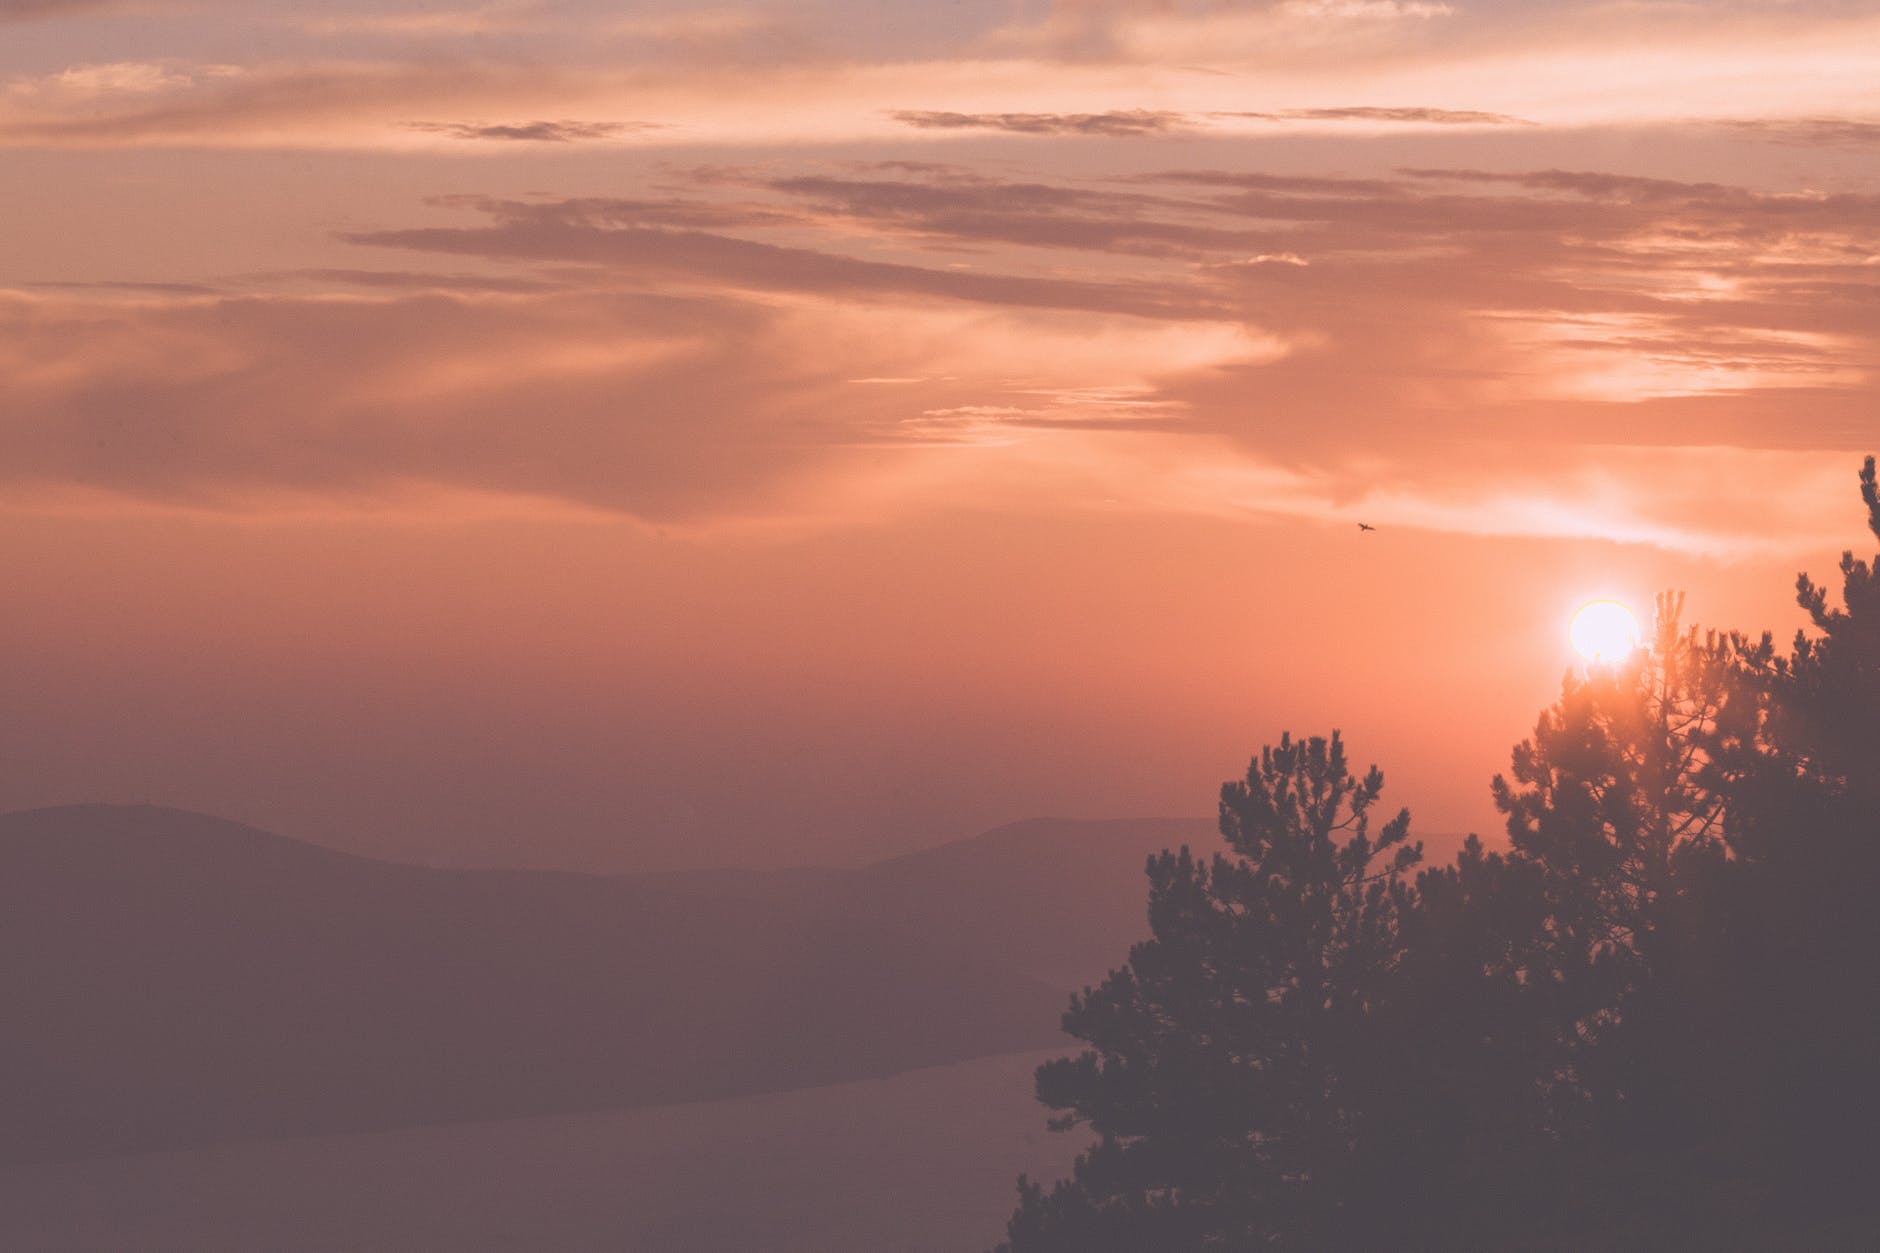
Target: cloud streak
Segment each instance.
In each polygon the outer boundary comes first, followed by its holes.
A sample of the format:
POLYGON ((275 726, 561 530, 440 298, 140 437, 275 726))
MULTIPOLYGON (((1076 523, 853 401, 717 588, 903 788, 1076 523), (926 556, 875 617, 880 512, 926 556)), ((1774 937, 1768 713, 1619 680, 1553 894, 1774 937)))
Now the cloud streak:
POLYGON ((1530 121, 1504 114, 1474 110, 1464 110, 1422 107, 1391 107, 1343 106, 1282 110, 1274 112, 1217 112, 1209 116, 1220 118, 1238 118, 1267 121, 1354 122, 1449 126, 1486 126, 1535 125, 1530 121))
POLYGON ((0 24, 58 17, 107 9, 115 6, 119 0, 0 0, 0 24))
POLYGON ((1869 118, 1845 118, 1818 117, 1810 118, 1727 119, 1716 123, 1718 127, 1749 138, 1802 147, 1849 147, 1862 148, 1880 145, 1880 121, 1869 118))
POLYGON ((559 499, 663 520, 775 506, 777 485, 847 433, 801 407, 805 373, 793 329, 760 309, 720 301, 585 295, 467 297, 431 293, 355 299, 254 297, 145 302, 102 317, 93 306, 35 299, 0 302, 12 399, 0 435, 7 452, 0 480, 18 487, 66 483, 153 501, 239 507, 281 492, 375 493, 422 483, 559 499))
MULTIPOLYGON (((1855 142, 1872 118, 1878 21, 1857 7, 1786 5, 1780 23, 1756 6, 1729 6, 1713 21, 1670 38, 1663 6, 1607 6, 1514 16, 1446 6, 1305 1, 1259 6, 1065 4, 1038 28, 985 32, 966 11, 939 20, 950 36, 890 54, 815 11, 784 22, 740 6, 676 18, 506 5, 440 13, 402 9, 296 26, 276 11, 225 10, 250 45, 279 49, 272 58, 221 65, 230 43, 204 39, 192 24, 147 60, 164 72, 141 85, 91 82, 83 48, 20 68, 0 89, 0 144, 56 146, 195 144, 408 149, 427 133, 404 124, 418 118, 439 142, 487 136, 551 142, 561 119, 642 118, 610 138, 644 145, 893 142, 897 136, 1020 135, 1044 141, 1078 138, 1227 138, 1236 134, 1361 135, 1368 131, 1489 131, 1739 124, 1810 143, 1855 142)), ((13 17, 85 12, 80 0, 15 0, 13 17)))
POLYGON ((564 120, 502 124, 480 123, 420 122, 406 123, 410 129, 455 139, 472 141, 487 140, 562 144, 612 139, 624 134, 657 128, 654 123, 590 122, 564 120))
POLYGON ((502 260, 596 266, 616 275, 673 282, 727 285, 742 290, 959 300, 991 305, 1133 314, 1146 317, 1203 318, 1217 315, 1204 294, 1153 282, 1106 282, 942 268, 868 259, 810 248, 781 245, 719 233, 642 225, 633 207, 592 200, 539 204, 490 200, 473 205, 495 221, 490 226, 345 232, 341 237, 351 244, 502 260))
POLYGON ((897 110, 889 115, 914 128, 929 130, 989 130, 1028 135, 1054 136, 1137 137, 1168 134, 1191 128, 1192 121, 1178 113, 1148 110, 1116 110, 1098 113, 965 113, 942 111, 897 110))
POLYGON ((1022 135, 1142 138, 1195 132, 1219 121, 1354 123, 1395 126, 1452 126, 1485 127, 1535 125, 1529 121, 1501 113, 1424 107, 1383 107, 1344 106, 1269 111, 1214 111, 1196 114, 1163 110, 1114 110, 1097 113, 968 113, 945 111, 895 110, 888 115, 914 128, 933 131, 996 131, 1022 135))

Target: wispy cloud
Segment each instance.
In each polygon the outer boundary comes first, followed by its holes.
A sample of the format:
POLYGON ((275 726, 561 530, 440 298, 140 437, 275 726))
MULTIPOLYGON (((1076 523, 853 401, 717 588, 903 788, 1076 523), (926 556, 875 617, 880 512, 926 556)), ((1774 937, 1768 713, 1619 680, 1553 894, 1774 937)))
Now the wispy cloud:
POLYGON ((362 289, 420 292, 528 294, 554 290, 563 285, 533 278, 453 273, 449 274, 412 271, 396 271, 338 268, 327 268, 245 276, 250 283, 275 285, 300 281, 362 289))
POLYGON ((653 517, 762 510, 797 470, 847 435, 847 427, 801 414, 803 343, 789 324, 756 308, 721 301, 575 294, 474 298, 433 293, 348 299, 241 297, 117 306, 105 325, 93 307, 70 301, 0 299, 1 365, 10 381, 9 419, 0 426, 5 485, 83 484, 142 499, 230 506, 274 492, 359 494, 412 483, 550 497, 653 517))
POLYGON ((118 292, 145 295, 213 295, 225 290, 209 284, 173 282, 117 280, 57 281, 46 280, 27 283, 26 288, 69 292, 84 291, 118 292))
POLYGON ((427 5, 417 10, 374 10, 364 9, 293 12, 285 15, 285 23, 311 35, 329 36, 363 33, 404 36, 470 36, 519 32, 543 22, 545 6, 525 0, 500 0, 484 5, 456 8, 427 5))
POLYGON ((656 124, 641 122, 589 122, 565 120, 499 124, 490 123, 412 122, 407 124, 411 129, 463 140, 488 140, 557 143, 606 140, 630 132, 654 129, 656 124))
POLYGON ((1662 36, 1647 5, 1601 10, 1609 22, 1545 21, 1537 31, 1431 6, 1355 2, 1248 7, 1064 5, 1050 20, 1096 36, 984 44, 972 58, 939 55, 872 58, 839 39, 819 39, 809 17, 776 39, 744 9, 690 21, 647 18, 663 35, 624 34, 593 14, 511 7, 465 10, 477 20, 523 21, 528 38, 511 47, 470 30, 448 54, 423 42, 341 37, 299 43, 270 60, 247 59, 225 76, 177 51, 141 80, 77 81, 67 70, 98 74, 77 56, 0 83, 0 143, 57 146, 162 144, 402 148, 418 143, 410 118, 443 128, 429 134, 457 139, 485 127, 523 132, 569 119, 639 119, 665 128, 616 131, 612 140, 657 146, 905 141, 909 130, 933 136, 1005 133, 1055 141, 1082 137, 1224 139, 1241 132, 1341 136, 1379 129, 1468 132, 1520 125, 1541 135, 1591 127, 1684 127, 1691 123, 1744 121, 1776 135, 1851 142, 1871 112, 1878 20, 1852 11, 1796 13, 1782 26, 1739 8, 1675 41, 1662 36), (1446 41, 1431 33, 1453 27, 1467 37, 1446 41))
POLYGON ((934 267, 872 259, 709 232, 642 225, 631 208, 618 212, 605 201, 588 200, 538 204, 490 199, 471 205, 492 217, 492 226, 402 229, 345 233, 347 242, 380 247, 519 261, 599 266, 620 274, 678 282, 706 282, 749 290, 939 298, 988 304, 1125 313, 1164 318, 1203 318, 1217 315, 1205 293, 1161 283, 1125 280, 1108 282, 934 267))
MULTIPOLYGON (((1594 170, 1416 168, 1377 178, 1197 168, 1114 180, 1008 180, 946 166, 893 161, 818 173, 667 168, 664 196, 520 199, 464 195, 433 202, 473 222, 346 231, 351 245, 475 261, 480 273, 334 269, 279 275, 320 295, 267 298, 123 289, 137 313, 106 336, 81 302, 19 318, 14 472, 119 484, 127 493, 205 495, 231 483, 299 490, 423 479, 456 489, 480 483, 658 519, 772 507, 861 448, 975 450, 1032 464, 1041 455, 1104 463, 1105 493, 1153 434, 1160 458, 1237 459, 1301 483, 1302 517, 1361 482, 1395 497, 1399 524, 1468 530, 1498 516, 1518 533, 1579 533, 1547 515, 1456 503, 1447 477, 1490 472, 1516 447, 1545 442, 1560 467, 1617 446, 1671 449, 1697 444, 1797 454, 1869 441, 1880 326, 1880 206, 1867 195, 1799 195, 1594 170), (553 403, 558 454, 511 444, 503 414, 553 403), (610 415, 631 404, 630 439, 664 451, 612 478, 595 469, 630 455, 610 415), (133 434, 109 419, 132 393, 152 420, 133 434), (272 435, 256 446, 254 428, 201 416, 268 412, 272 435), (297 398, 267 411, 270 391, 297 398)), ((1641 523, 1626 537, 1688 547, 1698 540, 1641 523)))
POLYGON ((1214 220, 1196 220, 1191 206, 1168 196, 1108 187, 1090 188, 967 176, 914 179, 864 178, 809 175, 768 180, 763 186, 804 201, 825 218, 845 218, 895 230, 963 244, 1009 244, 1041 248, 1087 250, 1155 257, 1175 256, 1202 257, 1213 253, 1262 247, 1268 236, 1263 230, 1214 220))
POLYGON ((1095 113, 990 113, 972 114, 955 112, 899 110, 891 113, 892 117, 911 126, 932 130, 991 130, 1033 135, 1070 135, 1124 137, 1164 134, 1188 128, 1190 123, 1183 115, 1166 111, 1132 110, 1095 113))
POLYGON ((1283 110, 1271 112, 1214 112, 1211 117, 1277 121, 1351 122, 1451 126, 1484 126, 1535 125, 1530 121, 1505 114, 1481 111, 1420 107, 1341 106, 1283 110))
POLYGON ((107 9, 118 4, 120 0, 0 0, 0 23, 58 17, 74 14, 107 9))
POLYGON ((988 45, 1068 58, 1143 61, 1158 59, 1212 63, 1254 55, 1281 58, 1318 54, 1330 47, 1362 52, 1390 46, 1406 38, 1406 30, 1456 16, 1456 7, 1419 0, 1281 0, 1277 3, 1231 6, 1145 0, 1058 0, 1041 19, 1023 19, 988 36, 988 45))
POLYGON ((1810 118, 1726 119, 1715 124, 1729 131, 1754 139, 1799 146, 1836 147, 1868 147, 1880 145, 1880 119, 1817 117, 1810 118))
POLYGON ((1535 125, 1527 120, 1500 113, 1427 107, 1342 106, 1269 111, 1211 111, 1199 114, 1162 110, 1113 110, 1096 113, 968 113, 945 111, 895 110, 888 115, 899 121, 924 130, 995 131, 1040 136, 1140 137, 1194 132, 1219 121, 1345 123, 1392 126, 1443 126, 1466 127, 1535 125))
POLYGON ((497 68, 468 72, 445 66, 338 65, 281 70, 159 62, 75 66, 50 75, 14 80, 0 89, 0 141, 61 145, 168 143, 187 141, 251 143, 286 133, 313 136, 358 124, 360 118, 377 113, 369 128, 380 134, 394 133, 381 112, 395 108, 409 115, 411 105, 424 100, 456 107, 511 90, 520 80, 497 68))

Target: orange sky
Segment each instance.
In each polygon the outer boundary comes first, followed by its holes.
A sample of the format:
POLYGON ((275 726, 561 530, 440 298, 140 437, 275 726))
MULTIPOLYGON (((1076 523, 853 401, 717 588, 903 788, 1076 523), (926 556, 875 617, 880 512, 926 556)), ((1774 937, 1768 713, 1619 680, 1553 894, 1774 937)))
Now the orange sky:
POLYGON ((1794 571, 1825 573, 1857 534, 1857 456, 1880 444, 1880 15, 1858 3, 1564 4, 1318 0, 1224 3, 974 0, 884 14, 878 4, 276 3, 271 0, 0 0, 0 571, 11 593, 0 642, 16 664, 0 731, 0 807, 147 797, 401 858, 614 867, 867 860, 1025 816, 1199 813, 1263 741, 1338 726, 1430 832, 1492 827, 1486 784, 1569 666, 1565 618, 1580 601, 1681 587, 1698 622, 1792 631, 1794 571))

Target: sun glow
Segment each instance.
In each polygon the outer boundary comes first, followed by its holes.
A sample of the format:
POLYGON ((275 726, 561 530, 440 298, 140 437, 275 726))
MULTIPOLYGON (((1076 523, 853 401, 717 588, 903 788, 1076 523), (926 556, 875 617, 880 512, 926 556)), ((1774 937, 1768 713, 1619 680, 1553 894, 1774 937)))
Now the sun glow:
POLYGON ((1572 617, 1569 628, 1569 637, 1574 648, 1583 658, 1592 663, 1613 662, 1624 659, 1640 646, 1642 638, 1637 619, 1627 606, 1615 600, 1595 600, 1579 608, 1572 617))

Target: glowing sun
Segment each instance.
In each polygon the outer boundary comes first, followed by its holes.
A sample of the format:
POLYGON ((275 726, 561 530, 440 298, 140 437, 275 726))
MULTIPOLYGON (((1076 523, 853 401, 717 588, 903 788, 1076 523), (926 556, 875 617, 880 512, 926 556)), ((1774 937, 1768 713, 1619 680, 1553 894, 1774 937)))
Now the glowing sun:
POLYGON ((1637 620, 1628 607, 1614 600, 1595 600, 1579 608, 1573 616, 1569 628, 1569 635, 1573 648, 1589 662, 1615 662, 1625 658, 1640 645, 1642 637, 1637 620))

